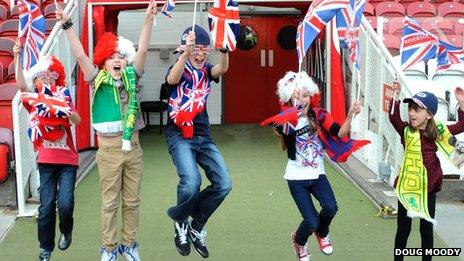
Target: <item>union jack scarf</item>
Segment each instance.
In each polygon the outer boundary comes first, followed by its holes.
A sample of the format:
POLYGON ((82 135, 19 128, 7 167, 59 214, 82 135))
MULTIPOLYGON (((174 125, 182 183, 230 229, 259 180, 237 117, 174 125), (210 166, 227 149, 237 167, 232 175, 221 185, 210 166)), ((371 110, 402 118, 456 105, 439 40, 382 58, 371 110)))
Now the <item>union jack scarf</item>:
POLYGON ((71 98, 69 89, 63 86, 47 85, 38 82, 37 85, 36 93, 26 92, 22 93, 22 102, 24 106, 29 113, 29 126, 28 135, 34 146, 34 149, 37 150, 43 142, 43 140, 58 141, 64 134, 64 127, 70 127, 68 116, 73 112, 70 106, 71 102, 71 98))
POLYGON ((210 82, 206 66, 200 69, 195 69, 188 60, 183 73, 184 80, 178 84, 176 90, 171 92, 168 110, 170 117, 182 132, 184 138, 189 139, 193 137, 194 131, 193 121, 196 116, 204 110, 207 98, 211 91, 210 82))
POLYGON ((275 126, 281 126, 282 130, 282 132, 286 135, 290 135, 294 133, 297 125, 298 123, 298 119, 301 112, 301 107, 297 107, 282 105, 281 107, 281 111, 280 113, 269 118, 260 123, 261 126, 266 126, 264 125, 272 124, 275 126))

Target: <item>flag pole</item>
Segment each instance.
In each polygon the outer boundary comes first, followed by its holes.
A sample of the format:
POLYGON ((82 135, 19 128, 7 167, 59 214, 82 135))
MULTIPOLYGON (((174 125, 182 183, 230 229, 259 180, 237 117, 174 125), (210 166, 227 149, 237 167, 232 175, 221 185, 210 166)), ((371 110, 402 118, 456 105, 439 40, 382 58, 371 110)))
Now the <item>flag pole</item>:
POLYGON ((194 32, 195 28, 196 13, 197 11, 197 0, 194 1, 194 6, 193 19, 192 28, 192 32, 194 32))

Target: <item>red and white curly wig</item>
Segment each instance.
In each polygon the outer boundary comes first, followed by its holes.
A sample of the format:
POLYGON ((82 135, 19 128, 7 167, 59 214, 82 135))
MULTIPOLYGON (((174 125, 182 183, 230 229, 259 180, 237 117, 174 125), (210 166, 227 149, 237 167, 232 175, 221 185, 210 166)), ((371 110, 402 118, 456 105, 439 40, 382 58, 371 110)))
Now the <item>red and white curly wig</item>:
POLYGON ((45 57, 40 57, 38 62, 32 67, 27 71, 25 73, 25 79, 28 86, 31 87, 33 86, 33 80, 37 77, 39 77, 44 74, 47 74, 52 77, 55 81, 55 85, 60 86, 66 86, 66 75, 63 64, 54 56, 43 56, 45 57))
POLYGON ((102 69, 106 60, 112 57, 116 53, 122 54, 127 58, 128 64, 132 64, 135 59, 136 53, 133 43, 129 40, 121 36, 116 36, 114 33, 107 32, 102 35, 95 48, 94 53, 94 64, 98 66, 98 68, 102 69))

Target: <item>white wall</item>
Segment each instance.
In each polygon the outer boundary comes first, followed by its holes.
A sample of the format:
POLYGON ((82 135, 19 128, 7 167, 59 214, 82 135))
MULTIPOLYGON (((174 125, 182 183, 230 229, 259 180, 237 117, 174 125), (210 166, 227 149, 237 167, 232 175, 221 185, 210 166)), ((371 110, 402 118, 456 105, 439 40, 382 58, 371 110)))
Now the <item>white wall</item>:
MULTIPOLYGON (((145 74, 141 81, 144 87, 142 91, 142 101, 158 100, 159 93, 161 84, 164 80, 167 68, 175 62, 178 56, 171 53, 180 43, 180 36, 184 29, 192 25, 193 17, 193 5, 182 4, 177 6, 171 20, 160 13, 156 16, 157 25, 153 28, 150 44, 150 49, 147 58, 145 69, 145 74), (160 49, 169 49, 169 59, 160 59, 160 49)), ((121 12, 119 16, 118 34, 132 40, 137 46, 145 10, 133 11, 121 12)), ((211 124, 220 124, 222 117, 222 104, 221 100, 222 94, 222 80, 218 83, 212 83, 212 91, 209 97, 207 106, 211 124)), ((208 31, 207 12, 201 10, 205 9, 203 4, 199 4, 196 18, 196 22, 208 31)), ((156 113, 151 113, 150 118, 150 124, 159 124, 159 115, 156 113)), ((213 64, 217 62, 217 52, 213 52, 209 57, 209 61, 213 64)))

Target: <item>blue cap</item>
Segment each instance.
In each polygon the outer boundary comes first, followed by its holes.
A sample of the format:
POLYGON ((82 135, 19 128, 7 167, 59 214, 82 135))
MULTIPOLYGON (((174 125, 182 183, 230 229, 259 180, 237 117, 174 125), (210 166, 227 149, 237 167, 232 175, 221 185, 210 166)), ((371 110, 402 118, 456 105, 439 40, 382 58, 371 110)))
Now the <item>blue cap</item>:
MULTIPOLYGON (((211 44, 209 34, 207 31, 198 25, 195 25, 194 31, 195 35, 195 45, 203 45, 207 46, 211 44)), ((185 45, 187 36, 192 29, 192 26, 191 26, 187 28, 186 28, 182 34, 181 37, 181 45, 185 45)))
POLYGON ((433 94, 429 92, 424 91, 416 94, 411 98, 407 98, 402 101, 405 103, 413 102, 415 103, 420 107, 425 109, 429 111, 432 115, 435 115, 437 111, 438 107, 438 101, 437 97, 433 94))

